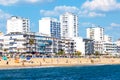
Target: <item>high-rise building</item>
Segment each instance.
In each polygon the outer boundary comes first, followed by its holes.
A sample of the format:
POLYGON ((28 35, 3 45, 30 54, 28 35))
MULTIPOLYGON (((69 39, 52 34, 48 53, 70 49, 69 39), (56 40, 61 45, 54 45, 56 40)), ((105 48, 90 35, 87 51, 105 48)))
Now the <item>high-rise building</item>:
POLYGON ((61 34, 60 36, 60 23, 57 19, 48 17, 44 17, 46 18, 41 18, 43 19, 39 20, 39 33, 47 34, 49 36, 56 38, 60 38, 61 34))
POLYGON ((104 28, 100 27, 89 27, 91 28, 87 28, 87 38, 92 39, 96 41, 103 41, 104 39, 104 28))
POLYGON ((21 32, 26 33, 24 32, 29 32, 30 31, 29 27, 30 29, 30 23, 29 19, 24 18, 15 16, 13 16, 7 20, 7 34, 13 32, 21 32))
POLYGON ((67 12, 64 14, 60 15, 61 31, 61 37, 64 37, 62 38, 66 37, 70 37, 70 38, 74 37, 78 37, 78 16, 72 13, 67 12))

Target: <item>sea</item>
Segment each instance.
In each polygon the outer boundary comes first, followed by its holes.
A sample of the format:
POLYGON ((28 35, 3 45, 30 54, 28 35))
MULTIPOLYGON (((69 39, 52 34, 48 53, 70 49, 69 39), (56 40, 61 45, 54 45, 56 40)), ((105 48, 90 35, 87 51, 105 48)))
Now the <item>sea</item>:
POLYGON ((0 69, 0 80, 120 80, 120 65, 92 65, 90 66, 79 66, 63 67, 43 67, 27 68, 16 68, 12 69, 14 68, 4 69, 0 69))

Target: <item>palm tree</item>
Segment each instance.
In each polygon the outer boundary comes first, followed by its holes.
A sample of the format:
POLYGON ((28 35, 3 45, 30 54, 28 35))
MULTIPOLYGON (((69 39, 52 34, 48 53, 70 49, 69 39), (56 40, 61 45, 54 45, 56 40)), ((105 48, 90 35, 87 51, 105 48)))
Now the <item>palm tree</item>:
POLYGON ((61 49, 61 51, 60 49, 58 53, 55 54, 60 55, 64 55, 65 53, 63 49, 61 49))
POLYGON ((32 45, 34 44, 34 39, 29 39, 29 44, 32 45))
POLYGON ((30 51, 31 49, 31 53, 33 50, 32 46, 34 43, 34 39, 29 39, 29 43, 31 47, 30 51))

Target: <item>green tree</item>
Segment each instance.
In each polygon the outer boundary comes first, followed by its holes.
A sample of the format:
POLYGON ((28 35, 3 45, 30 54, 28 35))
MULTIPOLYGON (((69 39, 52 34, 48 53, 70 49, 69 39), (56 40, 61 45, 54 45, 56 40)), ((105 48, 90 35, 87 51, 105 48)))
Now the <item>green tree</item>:
POLYGON ((95 51, 95 54, 93 54, 97 56, 101 54, 100 53, 99 51, 95 51))
POLYGON ((7 53, 8 49, 4 49, 4 53, 7 53))
POLYGON ((80 56, 82 53, 80 51, 76 51, 75 54, 75 55, 80 56))
POLYGON ((65 54, 64 49, 63 51, 62 49, 58 51, 57 55, 64 55, 65 54))
POLYGON ((33 50, 32 46, 34 43, 34 39, 29 39, 29 43, 31 47, 30 51, 31 49, 31 53, 33 50))
POLYGON ((29 44, 32 45, 34 44, 34 39, 29 39, 29 44))

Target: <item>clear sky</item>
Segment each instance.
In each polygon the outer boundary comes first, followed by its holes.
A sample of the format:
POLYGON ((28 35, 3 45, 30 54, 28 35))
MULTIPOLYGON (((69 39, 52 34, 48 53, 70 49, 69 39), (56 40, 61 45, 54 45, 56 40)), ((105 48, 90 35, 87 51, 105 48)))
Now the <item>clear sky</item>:
POLYGON ((11 16, 18 16, 30 19, 31 25, 31 31, 34 32, 38 32, 39 27, 38 26, 38 20, 42 18, 43 17, 51 17, 59 19, 59 15, 64 13, 65 12, 70 12, 74 13, 79 16, 79 32, 80 36, 85 38, 86 36, 86 29, 87 27, 91 27, 92 24, 101 26, 102 27, 105 29, 105 34, 112 36, 114 41, 120 38, 120 0, 0 0, 0 31, 6 33, 6 20, 11 16))

